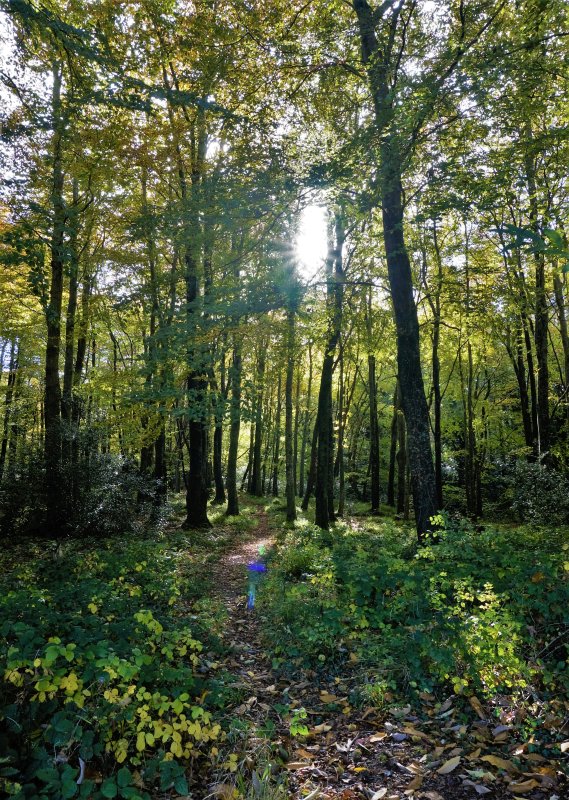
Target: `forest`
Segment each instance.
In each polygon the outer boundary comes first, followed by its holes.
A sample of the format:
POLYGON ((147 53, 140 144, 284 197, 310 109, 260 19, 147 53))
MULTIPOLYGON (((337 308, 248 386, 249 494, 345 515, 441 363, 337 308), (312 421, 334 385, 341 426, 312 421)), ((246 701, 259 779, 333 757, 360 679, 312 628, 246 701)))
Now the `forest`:
POLYGON ((478 797, 559 800, 569 796, 569 64, 569 5, 556 0, 0 0, 0 792, 19 800, 90 798, 265 800, 465 800, 478 797))

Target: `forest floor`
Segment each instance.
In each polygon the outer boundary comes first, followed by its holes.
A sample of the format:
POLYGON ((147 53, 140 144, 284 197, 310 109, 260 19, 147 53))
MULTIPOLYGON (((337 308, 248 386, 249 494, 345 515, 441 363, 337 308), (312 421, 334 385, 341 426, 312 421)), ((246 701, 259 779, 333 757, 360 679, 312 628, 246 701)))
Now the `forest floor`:
POLYGON ((272 527, 265 509, 256 510, 256 530, 237 536, 212 569, 212 591, 228 611, 221 638, 227 647, 226 670, 236 676, 241 700, 226 713, 239 723, 230 738, 237 757, 235 775, 210 782, 194 796, 227 799, 238 796, 263 800, 286 797, 296 800, 405 800, 465 800, 477 797, 558 800, 569 797, 569 790, 556 761, 534 752, 528 742, 520 741, 506 701, 501 716, 472 696, 466 717, 462 698, 451 695, 442 701, 424 692, 419 706, 404 705, 352 707, 351 701, 362 676, 356 665, 348 661, 342 669, 329 672, 299 667, 284 669, 278 662, 275 670, 263 634, 263 610, 247 609, 247 565, 274 544, 279 532, 272 527))
POLYGON ((183 531, 183 505, 175 499, 168 518, 115 536, 10 542, 0 552, 0 794, 21 800, 100 800, 113 797, 149 800, 464 800, 569 800, 569 726, 566 645, 569 627, 569 531, 526 527, 475 529, 466 523, 447 530, 438 544, 418 549, 412 532, 394 518, 355 513, 326 534, 301 517, 293 527, 285 522, 280 502, 243 497, 241 516, 227 519, 221 507, 211 507, 212 530, 183 531), (248 563, 266 561, 255 608, 247 608, 248 563))

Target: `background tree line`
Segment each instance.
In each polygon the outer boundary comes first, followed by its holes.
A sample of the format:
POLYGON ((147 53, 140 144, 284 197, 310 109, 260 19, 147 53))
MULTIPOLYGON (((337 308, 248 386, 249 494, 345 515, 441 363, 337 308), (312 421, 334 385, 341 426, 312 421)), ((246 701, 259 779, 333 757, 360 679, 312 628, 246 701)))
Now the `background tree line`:
POLYGON ((385 504, 414 519, 421 539, 434 513, 444 507, 478 518, 487 514, 569 515, 566 487, 569 410, 569 336, 567 328, 567 7, 559 0, 438 3, 394 2, 171 2, 163 0, 95 4, 2 0, 8 46, 1 74, 6 106, 2 120, 2 154, 5 170, 0 213, 1 523, 5 533, 124 529, 138 506, 156 514, 168 493, 185 491, 188 528, 208 526, 207 502, 227 503, 227 514, 239 514, 239 490, 285 497, 289 521, 314 498, 316 523, 324 529, 362 500, 377 514, 385 504), (323 265, 300 266, 295 241, 307 206, 325 208, 328 242, 323 265))

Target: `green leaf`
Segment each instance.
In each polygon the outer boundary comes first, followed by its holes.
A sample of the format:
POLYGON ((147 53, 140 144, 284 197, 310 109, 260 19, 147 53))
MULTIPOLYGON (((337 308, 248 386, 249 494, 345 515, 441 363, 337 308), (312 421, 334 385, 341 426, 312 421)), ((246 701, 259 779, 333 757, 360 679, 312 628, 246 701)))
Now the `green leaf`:
POLYGON ((117 773, 117 782, 119 787, 125 787, 132 783, 132 775, 129 769, 123 766, 117 773))
POLYGON ((186 777, 182 775, 177 777, 174 781, 174 787, 177 792, 181 795, 187 795, 189 790, 189 789, 186 777))
POLYGON ((101 788, 101 794, 106 798, 113 798, 117 796, 118 792, 116 782, 114 778, 108 778, 102 783, 101 788))
POLYGON ((67 779, 62 782, 61 789, 61 795, 64 800, 68 800, 74 797, 78 790, 78 786, 74 779, 67 779))

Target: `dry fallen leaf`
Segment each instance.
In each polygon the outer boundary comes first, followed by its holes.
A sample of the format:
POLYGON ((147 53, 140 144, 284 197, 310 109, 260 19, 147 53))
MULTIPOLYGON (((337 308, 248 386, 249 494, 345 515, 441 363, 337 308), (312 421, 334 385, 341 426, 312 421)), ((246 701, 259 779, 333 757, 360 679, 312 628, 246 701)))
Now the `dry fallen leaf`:
POLYGON ((468 779, 463 781, 463 785, 474 789, 478 795, 483 795, 491 792, 493 790, 481 784, 476 783, 468 779))
POLYGON ((332 728, 332 726, 323 722, 322 724, 314 726, 314 727, 310 729, 311 733, 321 733, 330 731, 332 728))
POLYGON ((471 696, 469 699, 469 703, 480 719, 486 719, 486 716, 482 707, 480 700, 475 696, 471 696))
POLYGON ((421 776, 416 776, 408 785, 406 788, 406 791, 414 791, 420 788, 423 782, 423 777, 421 776))
POLYGON ((372 795, 371 800, 382 800, 382 798, 384 798, 388 791, 386 787, 383 787, 378 790, 372 795))
POLYGON ((338 697, 323 690, 320 694, 320 698, 321 702, 328 704, 329 703, 333 703, 338 701, 338 697))
POLYGON ((508 786, 508 790, 512 792, 517 794, 521 794, 529 792, 540 785, 538 781, 534 779, 530 779, 519 783, 515 782, 511 782, 508 786))
POLYGON ((447 774, 451 772, 460 764, 461 760, 461 756, 455 756, 444 763, 437 771, 438 774, 447 774))
POLYGON ((384 732, 379 732, 373 735, 369 738, 369 742, 374 743, 374 742, 378 742, 383 740, 388 736, 388 732, 382 731, 384 732))
POLYGON ((569 741, 565 741, 560 744, 560 749, 562 753, 565 753, 569 751, 569 741))
POLYGON ((234 796, 234 787, 230 784, 224 783, 220 783, 215 785, 212 790, 211 795, 222 800, 231 800, 234 796))
POLYGON ((511 762, 494 755, 481 756, 480 760, 491 764, 497 767, 506 771, 515 773, 519 772, 518 768, 511 762))

